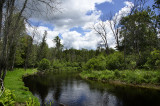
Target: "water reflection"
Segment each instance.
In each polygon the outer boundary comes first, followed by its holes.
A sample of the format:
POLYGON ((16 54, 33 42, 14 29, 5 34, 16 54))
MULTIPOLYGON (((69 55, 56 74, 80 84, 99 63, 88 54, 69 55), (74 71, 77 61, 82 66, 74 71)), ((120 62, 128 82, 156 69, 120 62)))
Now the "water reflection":
POLYGON ((29 87, 29 89, 34 95, 38 97, 40 101, 42 106, 46 104, 48 104, 53 101, 52 106, 59 106, 59 104, 63 104, 67 106, 160 106, 160 92, 155 90, 142 89, 138 88, 129 87, 123 86, 117 86, 113 85, 105 84, 98 82, 83 80, 79 77, 77 73, 49 73, 48 75, 38 76, 35 75, 24 78, 25 86, 29 87))

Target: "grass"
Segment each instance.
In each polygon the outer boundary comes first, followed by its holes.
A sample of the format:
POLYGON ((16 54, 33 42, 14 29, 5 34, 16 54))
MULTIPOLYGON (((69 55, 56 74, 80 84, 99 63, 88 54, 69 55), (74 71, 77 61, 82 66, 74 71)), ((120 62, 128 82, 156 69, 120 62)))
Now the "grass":
POLYGON ((27 69, 26 71, 23 69, 16 69, 13 71, 8 71, 5 78, 4 82, 5 88, 9 89, 13 91, 15 95, 15 99, 17 103, 27 103, 25 102, 29 100, 29 98, 30 98, 34 99, 38 104, 38 98, 34 97, 32 93, 30 92, 28 88, 24 86, 24 82, 22 81, 22 77, 25 75, 30 75, 35 73, 36 72, 38 71, 36 69, 32 70, 34 69, 27 69))
POLYGON ((80 74, 81 77, 86 79, 95 80, 106 82, 118 82, 122 84, 124 84, 136 86, 149 88, 153 88, 160 89, 160 71, 157 70, 157 71, 140 70, 130 71, 132 70, 125 70, 121 71, 117 70, 114 71, 106 70, 104 71, 84 71, 81 73, 80 74))

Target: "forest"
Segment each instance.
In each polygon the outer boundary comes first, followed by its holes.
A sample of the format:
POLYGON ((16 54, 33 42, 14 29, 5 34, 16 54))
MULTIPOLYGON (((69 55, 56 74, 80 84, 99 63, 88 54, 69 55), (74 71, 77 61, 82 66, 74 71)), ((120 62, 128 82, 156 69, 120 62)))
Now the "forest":
MULTIPOLYGON (((36 29, 31 34, 27 33, 26 23, 30 23, 29 22, 27 14, 26 9, 33 12, 42 12, 35 9, 39 8, 30 9, 28 5, 38 5, 38 3, 44 3, 50 11, 57 11, 58 7, 55 7, 59 4, 54 0, 49 0, 45 1, 41 0, 24 0, 21 2, 21 6, 18 7, 17 4, 18 0, 1 0, 0 3, 0 85, 1 88, 0 93, 0 105, 5 106, 26 106, 36 106, 43 105, 31 91, 30 93, 30 88, 26 87, 26 83, 24 86, 23 78, 32 75, 42 76, 52 72, 68 72, 72 73, 77 72, 82 79, 92 81, 103 82, 112 84, 121 85, 136 86, 142 88, 146 88, 160 90, 160 0, 154 0, 154 4, 150 7, 144 5, 146 1, 144 0, 134 0, 134 6, 131 7, 131 11, 120 19, 115 16, 106 17, 109 19, 109 25, 104 21, 95 24, 90 28, 100 37, 102 41, 101 43, 97 44, 97 49, 86 49, 84 48, 80 49, 70 48, 68 49, 64 47, 61 37, 57 35, 56 37, 52 39, 52 43, 55 44, 55 47, 49 47, 46 40, 49 32, 45 31, 42 37, 38 39, 39 41, 34 40, 39 34, 36 29), (115 48, 111 48, 108 43, 107 35, 108 35, 106 28, 107 24, 112 32, 116 44, 115 48)), ((52 102, 49 103, 52 106, 52 102)))

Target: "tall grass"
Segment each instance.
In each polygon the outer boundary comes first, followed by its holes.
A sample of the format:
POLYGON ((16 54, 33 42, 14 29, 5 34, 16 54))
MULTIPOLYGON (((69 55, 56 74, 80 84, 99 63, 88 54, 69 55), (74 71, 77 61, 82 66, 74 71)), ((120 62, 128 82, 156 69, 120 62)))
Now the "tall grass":
POLYGON ((28 98, 31 98, 38 103, 38 99, 35 97, 33 95, 29 90, 28 88, 24 86, 24 83, 22 79, 22 76, 28 74, 34 74, 32 73, 37 72, 37 70, 29 69, 26 70, 26 71, 23 69, 16 69, 13 71, 8 71, 6 77, 4 81, 5 88, 9 89, 9 90, 13 91, 13 92, 15 95, 15 101, 19 103, 24 103, 30 99, 28 98))
POLYGON ((121 71, 117 70, 113 71, 106 70, 104 71, 84 71, 80 74, 81 76, 81 77, 89 79, 104 81, 110 81, 108 80, 116 81, 118 80, 119 81, 127 83, 136 84, 144 84, 142 83, 149 84, 160 84, 160 71, 156 70, 158 71, 153 71, 141 70, 137 70, 133 71, 129 70, 125 70, 121 71))

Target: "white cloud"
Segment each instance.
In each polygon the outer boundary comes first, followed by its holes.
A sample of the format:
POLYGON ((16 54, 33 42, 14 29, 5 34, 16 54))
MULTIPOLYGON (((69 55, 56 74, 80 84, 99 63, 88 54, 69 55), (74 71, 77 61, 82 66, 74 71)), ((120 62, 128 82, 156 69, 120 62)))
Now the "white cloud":
MULTIPOLYGON (((61 3, 59 7, 61 12, 56 12, 54 11, 47 14, 49 16, 46 16, 46 14, 48 10, 45 5, 41 4, 39 4, 38 8, 40 11, 44 11, 40 14, 39 12, 33 12, 31 18, 34 19, 45 22, 50 23, 51 23, 55 26, 55 30, 58 31, 64 32, 68 30, 73 27, 80 26, 84 26, 84 24, 88 22, 92 22, 98 19, 101 14, 101 11, 97 11, 95 7, 96 4, 98 4, 106 2, 112 2, 112 0, 59 0, 61 3), (90 15, 86 15, 87 11, 88 12, 90 11, 94 12, 90 15)), ((33 8, 35 7, 31 7, 29 8, 33 8)))
POLYGON ((67 48, 73 48, 71 47, 78 49, 86 48, 87 49, 96 49, 97 41, 98 43, 101 39, 92 31, 85 34, 87 35, 83 36, 79 33, 75 31, 70 31, 72 32, 67 32, 63 34, 62 33, 64 47, 67 48))
MULTIPOLYGON (((118 24, 121 18, 125 16, 131 11, 131 6, 132 8, 133 4, 134 3, 126 1, 124 2, 125 6, 126 7, 123 7, 120 11, 119 9, 119 13, 118 11, 113 18, 113 21, 117 16, 117 24, 118 24)), ((116 46, 115 39, 112 32, 110 28, 109 22, 108 21, 110 20, 106 20, 104 23, 106 24, 105 27, 107 34, 107 38, 109 46, 109 47, 114 48, 116 46)), ((97 20, 96 24, 95 22, 90 22, 86 23, 83 27, 84 30, 88 29, 94 25, 94 23, 96 27, 99 23, 103 22, 101 20, 97 20)), ((93 29, 91 30, 96 33, 93 29)), ((111 22, 113 22, 112 19, 111 22)), ((96 43, 98 43, 97 41, 96 43)), ((100 36, 99 37, 100 39, 100 36)))
POLYGON ((118 19, 119 22, 121 18, 125 16, 129 13, 130 13, 131 9, 134 5, 132 2, 126 1, 124 3, 126 6, 121 9, 118 13, 116 13, 114 18, 117 17, 118 19))
MULTIPOLYGON (((52 16, 48 17, 50 18, 49 21, 43 17, 38 18, 44 20, 44 22, 48 22, 53 23, 54 27, 54 30, 51 30, 46 27, 41 26, 37 27, 38 33, 39 31, 40 36, 43 36, 45 29, 48 33, 47 40, 49 47, 55 46, 52 41, 56 35, 61 34, 62 38, 62 42, 65 48, 73 48, 71 47, 78 49, 84 48, 89 49, 96 49, 97 43, 101 41, 101 39, 91 28, 89 32, 85 32, 85 36, 80 33, 75 31, 69 31, 69 29, 78 26, 76 27, 81 27, 85 30, 89 29, 89 27, 95 23, 96 23, 100 22, 99 18, 102 13, 101 12, 96 10, 95 6, 96 2, 98 4, 105 2, 112 2, 112 0, 63 0, 63 4, 62 5, 63 9, 62 13, 57 13, 52 16), (86 15, 86 14, 88 11, 92 11, 94 12, 90 15, 86 15)), ((119 12, 114 15, 116 15, 120 18, 119 19, 124 15, 123 13, 125 13, 126 16, 129 11, 130 11, 130 6, 134 5, 130 2, 124 2, 126 6, 122 8, 119 12)), ((115 47, 115 43, 113 35, 108 25, 107 24, 106 30, 107 28, 108 36, 107 35, 109 46, 113 48, 115 47)), ((32 32, 33 30, 32 28, 28 27, 27 26, 28 32, 32 32)), ((107 19, 106 23, 108 24, 108 21, 107 19)))
POLYGON ((52 41, 55 37, 59 35, 59 32, 53 31, 49 29, 46 27, 41 26, 37 27, 33 27, 26 25, 27 31, 32 37, 34 32, 36 35, 34 39, 34 40, 36 43, 40 43, 42 41, 42 37, 43 37, 45 31, 47 31, 47 36, 46 41, 49 46, 50 47, 54 47, 55 45, 53 41, 52 41))

